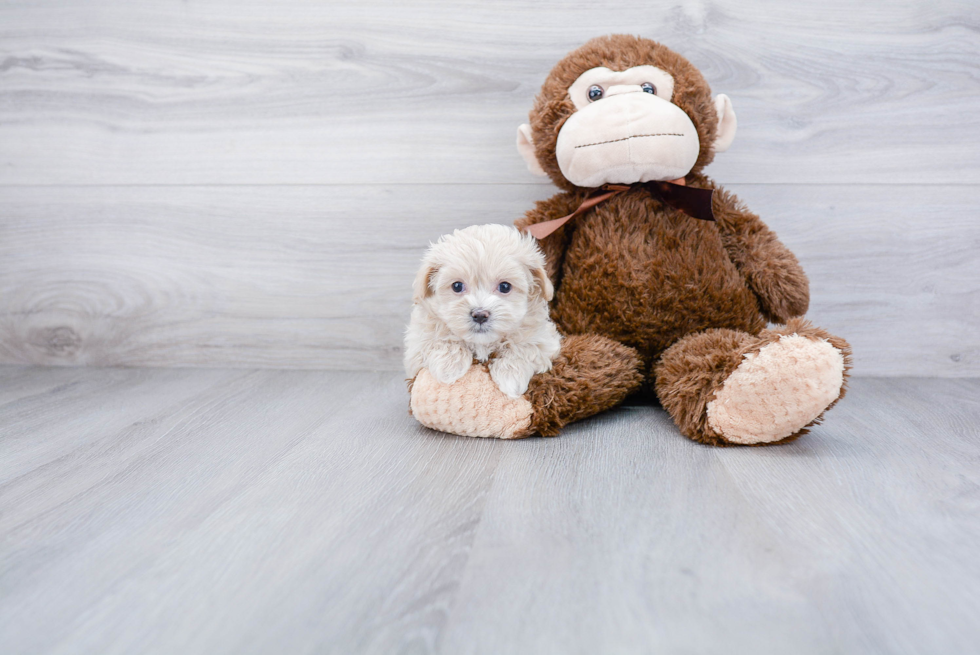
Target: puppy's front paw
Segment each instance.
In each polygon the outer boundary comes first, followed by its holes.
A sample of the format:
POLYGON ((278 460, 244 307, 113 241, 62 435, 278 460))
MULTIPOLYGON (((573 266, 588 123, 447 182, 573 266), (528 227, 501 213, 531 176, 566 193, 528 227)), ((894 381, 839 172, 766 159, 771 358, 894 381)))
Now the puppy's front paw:
POLYGON ((458 347, 454 347, 441 351, 436 355, 431 355, 426 363, 431 374, 442 384, 450 385, 462 378, 471 367, 473 360, 473 356, 468 350, 458 347))
POLYGON ((503 358, 497 358, 490 363, 490 373, 493 380, 504 394, 512 398, 521 397, 526 392, 534 370, 525 365, 520 365, 503 358))

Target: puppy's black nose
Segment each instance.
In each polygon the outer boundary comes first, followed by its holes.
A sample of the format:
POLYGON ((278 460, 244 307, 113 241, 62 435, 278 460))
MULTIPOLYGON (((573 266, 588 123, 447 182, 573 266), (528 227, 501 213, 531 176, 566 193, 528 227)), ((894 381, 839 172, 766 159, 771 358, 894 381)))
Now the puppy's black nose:
POLYGON ((470 315, 475 323, 483 325, 488 320, 490 316, 489 312, 485 310, 480 309, 478 310, 473 310, 470 315))

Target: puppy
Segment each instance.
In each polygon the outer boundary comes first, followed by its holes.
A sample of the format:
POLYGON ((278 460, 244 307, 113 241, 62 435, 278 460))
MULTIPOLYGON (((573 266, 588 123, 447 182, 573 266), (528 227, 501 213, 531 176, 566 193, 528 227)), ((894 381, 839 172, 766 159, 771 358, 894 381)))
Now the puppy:
POLYGON ((548 371, 560 349, 560 336, 549 318, 548 303, 555 292, 544 268, 545 260, 533 237, 521 234, 517 229, 501 225, 481 225, 466 228, 441 237, 426 253, 414 283, 414 305, 405 338, 405 366, 408 377, 413 378, 424 367, 441 383, 452 384, 466 373, 474 361, 489 362, 490 375, 501 391, 509 397, 522 397, 533 374, 548 371))

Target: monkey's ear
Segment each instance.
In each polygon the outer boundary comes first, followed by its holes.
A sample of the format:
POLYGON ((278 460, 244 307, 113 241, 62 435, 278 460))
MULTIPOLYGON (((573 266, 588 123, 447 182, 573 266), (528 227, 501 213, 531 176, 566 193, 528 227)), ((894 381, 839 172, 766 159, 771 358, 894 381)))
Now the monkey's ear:
POLYGON ((544 268, 539 267, 531 269, 532 276, 536 285, 545 299, 545 300, 550 302, 554 296, 554 287, 544 268))
POLYGON ((526 124, 521 124, 518 129, 517 140, 517 149, 524 159, 529 170, 536 175, 545 176, 545 172, 537 160, 535 155, 531 129, 530 125, 526 124))
POLYGON ((725 94, 718 94, 713 101, 718 118, 717 134, 713 146, 714 152, 718 153, 723 152, 728 149, 734 139, 737 127, 737 119, 730 100, 725 94))
POLYGON ((413 288, 413 301, 418 302, 434 294, 430 285, 431 279, 439 269, 426 261, 419 270, 414 281, 413 288))

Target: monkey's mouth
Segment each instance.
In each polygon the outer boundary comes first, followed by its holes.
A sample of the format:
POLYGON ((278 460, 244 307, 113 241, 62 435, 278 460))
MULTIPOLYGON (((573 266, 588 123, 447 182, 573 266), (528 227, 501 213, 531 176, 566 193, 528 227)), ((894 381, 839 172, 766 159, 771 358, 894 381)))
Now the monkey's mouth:
POLYGON ((659 137, 671 136, 678 137, 684 137, 685 135, 681 133, 655 133, 651 134, 646 134, 636 135, 610 140, 574 146, 576 149, 580 148, 584 148, 620 142, 638 138, 659 137))

